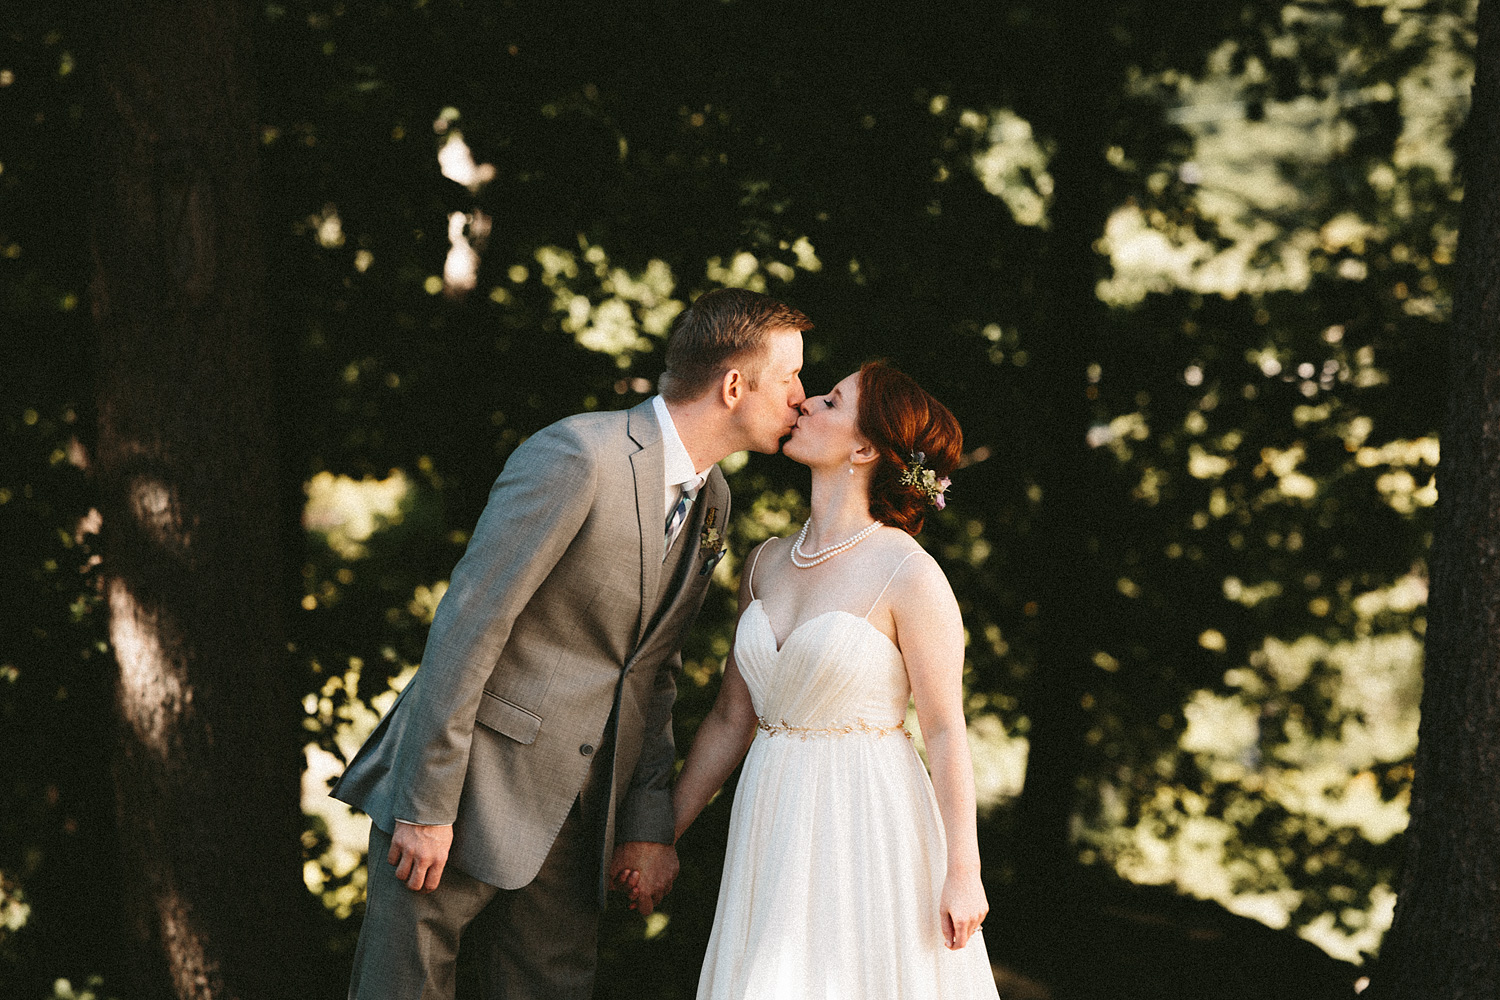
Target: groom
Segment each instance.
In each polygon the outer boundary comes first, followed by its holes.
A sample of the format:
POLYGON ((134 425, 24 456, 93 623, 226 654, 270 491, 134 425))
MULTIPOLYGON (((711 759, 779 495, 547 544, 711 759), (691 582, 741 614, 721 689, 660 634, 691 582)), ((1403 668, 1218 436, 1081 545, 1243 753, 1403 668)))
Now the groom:
POLYGON ((721 556, 729 506, 728 488, 715 462, 740 449, 774 453, 799 416, 802 332, 813 325, 799 312, 753 291, 722 289, 703 294, 675 323, 657 396, 626 411, 575 415, 541 429, 510 455, 437 610, 419 671, 348 767, 332 794, 372 816, 367 907, 348 995, 353 998, 452 997, 459 935, 483 911, 487 918, 486 997, 587 998, 592 994, 598 922, 610 863, 648 873, 643 910, 655 904, 677 870, 669 785, 675 759, 671 719, 682 636, 701 606, 713 567, 721 556))

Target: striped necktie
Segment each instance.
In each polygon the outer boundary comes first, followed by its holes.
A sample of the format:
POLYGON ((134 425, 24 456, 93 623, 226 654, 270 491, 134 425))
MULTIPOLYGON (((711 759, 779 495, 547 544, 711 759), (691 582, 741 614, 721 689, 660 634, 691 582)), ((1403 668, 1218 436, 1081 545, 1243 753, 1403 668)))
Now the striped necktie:
POLYGON ((686 520, 689 511, 699 491, 699 486, 695 486, 691 489, 684 490, 681 497, 666 521, 663 551, 663 561, 665 561, 675 539, 686 520))

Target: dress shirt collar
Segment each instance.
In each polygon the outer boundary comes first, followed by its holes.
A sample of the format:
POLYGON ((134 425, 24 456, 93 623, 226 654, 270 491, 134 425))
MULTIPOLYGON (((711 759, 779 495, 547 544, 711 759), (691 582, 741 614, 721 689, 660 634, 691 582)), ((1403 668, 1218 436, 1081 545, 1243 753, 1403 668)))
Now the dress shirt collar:
POLYGON ((676 429, 666 404, 659 394, 652 398, 653 407, 662 432, 664 468, 664 481, 674 504, 677 496, 676 489, 686 490, 698 487, 706 477, 706 471, 700 472, 694 468, 693 462, 676 429))

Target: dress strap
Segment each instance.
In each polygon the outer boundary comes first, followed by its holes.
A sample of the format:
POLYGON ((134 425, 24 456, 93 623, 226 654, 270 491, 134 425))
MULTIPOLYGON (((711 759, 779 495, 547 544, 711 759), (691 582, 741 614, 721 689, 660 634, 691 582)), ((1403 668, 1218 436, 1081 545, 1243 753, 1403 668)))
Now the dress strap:
POLYGON ((907 560, 923 550, 919 549, 911 552, 905 557, 901 561, 897 566, 888 579, 886 584, 876 598, 863 618, 868 620, 868 616, 874 609, 907 560))
POLYGON ((758 563, 759 556, 764 548, 766 543, 762 543, 756 550, 749 572, 748 582, 749 592, 753 601, 755 597, 753 589, 753 576, 755 568, 758 563))

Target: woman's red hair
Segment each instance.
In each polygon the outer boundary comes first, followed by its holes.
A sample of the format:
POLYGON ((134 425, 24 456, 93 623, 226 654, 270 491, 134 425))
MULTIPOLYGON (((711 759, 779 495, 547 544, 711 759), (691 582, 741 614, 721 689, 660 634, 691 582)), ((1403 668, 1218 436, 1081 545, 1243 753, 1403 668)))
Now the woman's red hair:
POLYGON ((870 488, 870 514, 879 521, 917 535, 932 504, 926 493, 900 481, 913 455, 923 453, 922 465, 940 477, 948 477, 958 465, 962 454, 962 431, 953 413, 906 374, 880 360, 865 363, 859 371, 858 429, 879 452, 870 488))

